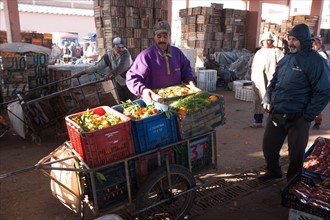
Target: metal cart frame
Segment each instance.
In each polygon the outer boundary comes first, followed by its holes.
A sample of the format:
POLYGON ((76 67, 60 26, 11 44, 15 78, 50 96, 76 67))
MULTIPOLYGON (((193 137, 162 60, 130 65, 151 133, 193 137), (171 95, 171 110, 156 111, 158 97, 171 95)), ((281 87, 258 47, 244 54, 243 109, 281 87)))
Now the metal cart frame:
MULTIPOLYGON (((74 195, 81 203, 80 215, 83 219, 86 204, 96 216, 103 214, 125 209, 133 217, 140 217, 159 207, 162 209, 172 203, 176 203, 180 197, 188 195, 188 205, 185 205, 176 212, 179 212, 179 219, 190 211, 195 196, 195 192, 198 187, 202 187, 205 183, 196 186, 195 179, 198 179, 198 175, 205 171, 213 169, 217 169, 217 159, 216 132, 213 130, 196 136, 170 144, 124 159, 108 164, 94 168, 90 168, 76 152, 72 149, 71 142, 67 141, 57 149, 63 146, 73 153, 69 157, 50 161, 54 157, 52 153, 41 159, 36 165, 13 172, 0 175, 0 180, 18 174, 38 169, 49 178, 74 195), (179 164, 169 164, 169 160, 166 158, 166 164, 162 166, 160 158, 160 154, 162 150, 184 144, 188 147, 192 140, 206 135, 211 135, 212 155, 212 163, 198 172, 193 174, 192 165, 191 160, 188 160, 188 167, 186 168, 179 164), (97 197, 95 176, 98 171, 102 169, 106 169, 124 162, 125 168, 127 190, 127 200, 101 210, 98 208, 97 199, 91 200, 97 197), (148 176, 146 183, 141 187, 135 197, 133 197, 131 184, 130 180, 131 178, 129 170, 129 162, 152 153, 157 153, 158 168, 148 176), (136 198, 144 198, 148 200, 148 192, 150 192, 150 187, 162 180, 160 179, 155 179, 155 174, 162 177, 168 184, 164 192, 170 192, 167 197, 163 197, 154 202, 141 207, 133 203, 136 198), (79 173, 81 195, 77 194, 64 184, 53 177, 50 172, 53 170, 64 170, 79 173), (182 182, 187 185, 187 189, 176 194, 172 193, 172 187, 173 175, 182 176, 182 182), (72 159, 80 163, 79 168, 62 168, 51 166, 56 163, 60 163, 72 159), (92 197, 91 199, 86 191, 87 187, 91 187, 92 197), (90 175, 90 184, 86 184, 85 176, 90 175)), ((187 147, 187 154, 189 158, 191 148, 187 147)))

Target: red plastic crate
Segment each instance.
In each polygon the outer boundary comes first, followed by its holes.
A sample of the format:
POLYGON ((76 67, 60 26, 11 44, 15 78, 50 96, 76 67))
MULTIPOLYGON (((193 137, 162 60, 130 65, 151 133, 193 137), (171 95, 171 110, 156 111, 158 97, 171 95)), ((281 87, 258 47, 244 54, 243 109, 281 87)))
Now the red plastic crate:
MULTIPOLYGON (((158 152, 153 152, 155 153, 146 154, 148 155, 138 157, 135 161, 136 165, 136 171, 137 181, 139 186, 143 184, 151 173, 158 168, 158 152)), ((160 153, 160 165, 162 166, 166 165, 166 158, 168 158, 170 164, 174 164, 175 162, 175 156, 174 151, 170 148, 169 150, 168 148, 163 150, 160 153)))
POLYGON ((89 110, 96 114, 103 115, 107 112, 120 117, 123 122, 106 128, 91 132, 84 132, 80 126, 70 119, 74 117, 79 117, 84 113, 82 112, 70 115, 65 118, 68 132, 72 146, 90 167, 95 167, 107 164, 113 162, 135 155, 134 144, 131 129, 131 123, 130 118, 114 110, 107 106, 102 106, 89 110))

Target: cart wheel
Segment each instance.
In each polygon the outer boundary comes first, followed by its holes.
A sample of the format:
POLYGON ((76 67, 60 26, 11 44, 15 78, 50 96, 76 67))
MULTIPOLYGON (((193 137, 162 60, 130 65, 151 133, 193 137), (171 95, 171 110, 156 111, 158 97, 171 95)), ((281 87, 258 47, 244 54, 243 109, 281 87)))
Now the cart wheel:
POLYGON ((169 165, 170 175, 170 182, 169 180, 166 166, 159 168, 153 173, 149 177, 146 182, 139 191, 136 201, 136 208, 139 213, 139 219, 183 219, 188 213, 192 207, 196 191, 196 189, 192 189, 196 186, 195 180, 191 172, 183 166, 172 164, 169 165), (183 193, 182 196, 178 194, 183 193))

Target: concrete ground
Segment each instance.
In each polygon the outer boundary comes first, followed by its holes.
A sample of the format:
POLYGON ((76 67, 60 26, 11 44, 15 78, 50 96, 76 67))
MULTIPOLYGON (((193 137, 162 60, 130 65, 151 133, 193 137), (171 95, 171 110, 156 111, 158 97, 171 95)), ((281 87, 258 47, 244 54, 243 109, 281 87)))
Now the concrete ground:
MULTIPOLYGON (((281 189, 286 186, 286 178, 266 183, 260 183, 255 176, 264 168, 264 161, 261 148, 261 144, 264 128, 253 129, 248 126, 253 122, 252 111, 252 103, 235 99, 234 91, 228 91, 220 88, 215 92, 224 96, 225 102, 226 124, 217 128, 217 147, 218 169, 209 172, 200 178, 207 183, 206 186, 198 190, 197 197, 188 219, 199 220, 209 219, 238 220, 277 220, 288 219, 289 209, 281 206, 281 189)), ((7 220, 17 219, 24 220, 35 220, 52 219, 56 220, 73 219, 80 219, 79 215, 74 213, 65 207, 50 194, 50 180, 38 171, 31 171, 0 180, 0 220, 7 220)), ((34 165, 42 158, 47 155, 64 142, 67 138, 54 132, 50 136, 42 138, 41 144, 37 145, 32 142, 19 137, 12 131, 10 131, 0 139, 0 175, 34 165)), ((324 119, 321 129, 317 131, 311 130, 308 147, 312 145, 313 141, 319 136, 330 138, 330 105, 323 111, 324 119)), ((288 163, 286 143, 281 150, 281 161, 284 173, 288 163)), ((94 215, 87 211, 84 219, 95 219, 94 215)))

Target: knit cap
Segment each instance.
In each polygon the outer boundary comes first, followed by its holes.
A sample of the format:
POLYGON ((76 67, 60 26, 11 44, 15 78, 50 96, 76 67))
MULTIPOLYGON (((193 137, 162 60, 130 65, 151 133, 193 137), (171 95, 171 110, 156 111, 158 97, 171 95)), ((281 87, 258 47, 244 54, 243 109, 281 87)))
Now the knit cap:
POLYGON ((157 23, 156 23, 153 29, 155 35, 157 35, 161 33, 165 33, 169 34, 171 32, 171 28, 168 22, 166 21, 161 21, 157 23))

